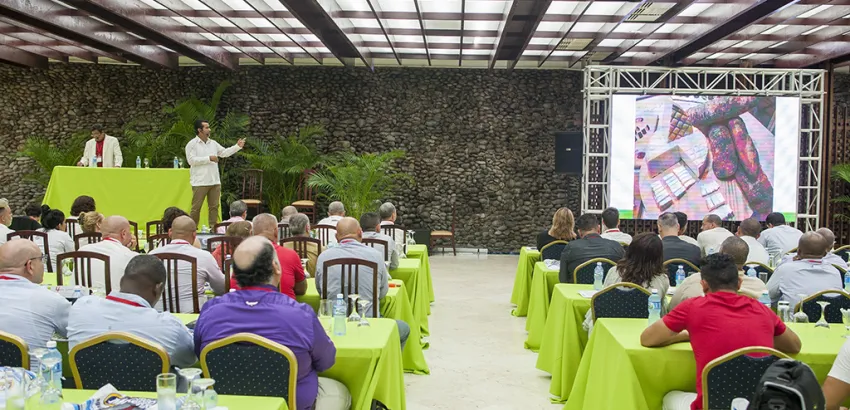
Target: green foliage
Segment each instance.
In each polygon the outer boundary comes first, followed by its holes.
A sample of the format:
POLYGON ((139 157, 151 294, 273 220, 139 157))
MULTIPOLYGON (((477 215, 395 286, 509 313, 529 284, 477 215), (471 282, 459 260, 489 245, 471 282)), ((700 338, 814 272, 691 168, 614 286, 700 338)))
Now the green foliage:
POLYGON ((345 206, 347 215, 358 219, 364 213, 377 210, 381 200, 386 198, 405 181, 412 180, 410 175, 397 171, 394 162, 405 155, 404 151, 398 150, 379 154, 371 153, 359 155, 351 153, 344 153, 335 158, 331 159, 324 169, 315 173, 308 178, 308 185, 319 189, 319 195, 332 200, 342 201, 345 206))
POLYGON ((71 138, 62 140, 60 144, 52 144, 46 138, 40 137, 31 137, 26 140, 23 149, 18 152, 17 156, 31 159, 35 162, 36 166, 34 170, 24 176, 25 180, 33 181, 47 188, 54 166, 72 166, 76 165, 82 155, 85 143, 90 137, 90 131, 81 131, 74 134, 71 138))
MULTIPOLYGON (((842 181, 846 183, 850 183, 850 163, 846 164, 840 164, 833 166, 832 175, 832 179, 839 181, 842 181)), ((832 202, 839 203, 850 203, 850 196, 845 195, 832 199, 832 202)), ((843 214, 836 214, 834 218, 841 220, 850 221, 850 216, 843 214)))

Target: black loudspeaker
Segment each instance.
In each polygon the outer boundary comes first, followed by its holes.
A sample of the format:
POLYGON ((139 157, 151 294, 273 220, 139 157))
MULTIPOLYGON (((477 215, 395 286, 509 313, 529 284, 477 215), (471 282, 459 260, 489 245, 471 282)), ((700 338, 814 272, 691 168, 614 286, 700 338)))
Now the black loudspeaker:
POLYGON ((555 172, 574 175, 581 175, 582 171, 583 137, 582 132, 569 131, 571 132, 555 132, 555 172))

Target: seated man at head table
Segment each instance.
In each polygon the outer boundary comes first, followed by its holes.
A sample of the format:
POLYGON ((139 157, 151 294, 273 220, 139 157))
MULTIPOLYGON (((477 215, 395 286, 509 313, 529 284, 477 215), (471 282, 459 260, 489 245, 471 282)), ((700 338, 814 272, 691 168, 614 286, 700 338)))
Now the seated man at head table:
POLYGON ((616 208, 610 207, 602 211, 602 215, 603 226, 601 236, 603 238, 615 241, 619 243, 629 245, 632 240, 632 236, 626 233, 620 231, 619 226, 620 221, 619 216, 619 212, 616 208))
POLYGON ((745 241, 748 246, 749 250, 747 257, 747 262, 757 262, 768 266, 770 262, 770 258, 766 250, 762 244, 758 242, 761 230, 761 225, 757 219, 753 218, 748 218, 741 222, 738 227, 736 234, 736 236, 745 241))
POLYGON ((680 229, 679 220, 675 214, 670 212, 661 214, 657 222, 659 234, 662 238, 664 261, 672 259, 683 259, 689 262, 695 266, 699 265, 701 258, 699 247, 681 239, 682 238, 679 234, 680 229))
POLYGON ((128 264, 120 283, 120 290, 113 290, 105 299, 97 296, 86 296, 77 300, 71 308, 68 321, 68 328, 69 349, 84 341, 108 332, 127 332, 161 345, 169 354, 171 365, 179 367, 189 367, 198 361, 194 351, 194 342, 191 334, 181 321, 168 312, 160 313, 153 308, 161 298, 166 282, 166 270, 162 262, 153 255, 140 255, 133 258, 128 264))
POLYGON ((697 241, 701 252, 701 256, 705 256, 717 252, 722 242, 727 238, 734 235, 729 230, 721 226, 722 220, 718 215, 710 214, 703 218, 701 230, 697 237, 697 241))
POLYGON ((20 337, 26 342, 31 356, 31 363, 38 363, 32 357, 33 349, 44 348, 55 333, 65 337, 71 304, 58 293, 47 289, 39 285, 43 279, 44 270, 43 253, 32 241, 24 239, 14 239, 0 246, 0 331, 20 337))
MULTIPOLYGON (((121 216, 110 216, 105 219, 101 226, 102 241, 81 246, 79 251, 93 252, 105 255, 110 258, 110 290, 118 288, 125 269, 130 260, 139 254, 130 249, 134 242, 134 238, 130 231, 130 225, 127 219, 121 216)), ((91 265, 92 287, 105 289, 105 270, 103 264, 95 260, 91 265)))
POLYGON ((281 213, 281 218, 280 223, 289 223, 289 221, 290 217, 298 213, 298 211, 296 207, 289 205, 291 206, 288 206, 284 207, 281 213))
MULTIPOLYGON (((848 264, 842 257, 834 253, 833 253, 835 242, 835 235, 829 228, 820 228, 815 232, 822 236, 826 242, 826 253, 823 258, 823 262, 828 264, 835 265, 846 271, 848 270, 848 264)), ((778 266, 796 259, 797 252, 793 252, 784 255, 778 266)))
POLYGON ((25 216, 14 216, 9 228, 15 231, 20 230, 37 230, 43 227, 39 222, 42 212, 42 208, 37 204, 30 204, 25 207, 25 216))
POLYGON ((12 210, 7 199, 3 198, 0 198, 0 245, 4 244, 7 240, 8 234, 13 232, 15 232, 8 227, 11 225, 13 217, 12 214, 12 210))
MULTIPOLYGON (((172 239, 171 243, 157 248, 150 252, 151 256, 166 253, 176 253, 195 258, 197 265, 197 286, 199 306, 205 304, 204 284, 209 283, 213 291, 217 295, 223 294, 225 289, 225 278, 212 255, 208 252, 194 247, 192 244, 196 238, 196 232, 197 226, 190 216, 180 216, 174 220, 170 231, 172 239)), ((188 262, 177 261, 179 279, 177 281, 179 289, 174 290, 179 296, 180 313, 193 313, 193 304, 191 266, 188 262)), ((156 310, 163 310, 160 302, 156 306, 156 310)))
MULTIPOLYGON (((391 226, 395 225, 397 218, 397 211, 395 206, 389 202, 384 202, 379 208, 379 215, 381 220, 380 224, 382 230, 384 226, 391 226)), ((396 243, 396 250, 399 255, 405 255, 405 250, 404 246, 407 240, 407 234, 404 230, 396 228, 391 235, 396 243)))
MULTIPOLYGON (((291 237, 305 237, 309 238, 310 226, 309 217, 299 212, 298 214, 291 216, 289 222, 291 237)), ((315 243, 309 242, 306 246, 307 271, 311 276, 315 276, 316 268, 316 263, 320 250, 320 245, 315 243)), ((294 245, 292 242, 288 242, 283 245, 289 249, 294 249, 294 245)))
POLYGON ((332 367, 335 361, 336 349, 310 306, 300 303, 278 291, 281 274, 281 269, 272 245, 266 238, 255 236, 243 241, 233 254, 233 272, 241 289, 214 299, 205 304, 194 328, 195 351, 198 355, 207 344, 243 332, 255 334, 286 346, 292 350, 298 360, 297 410, 324 409, 349 409, 351 398, 348 389, 341 382, 317 376, 317 372, 322 372, 332 367))
MULTIPOLYGON (((244 201, 240 200, 236 200, 230 204, 229 215, 230 213, 230 218, 222 222, 228 222, 233 223, 247 220, 247 205, 244 201)), ((226 227, 222 226, 217 229, 216 233, 223 235, 226 231, 226 227)))
MULTIPOLYGON (((256 216, 253 220, 253 229, 255 235, 263 237, 270 241, 275 251, 276 256, 281 267, 281 275, 279 288, 281 292, 294 299, 299 295, 304 295, 307 290, 307 284, 301 260, 297 253, 293 250, 283 247, 278 244, 279 239, 278 237, 277 220, 275 216, 268 213, 264 213, 256 216)), ((231 277, 231 289, 238 289, 239 287, 235 277, 231 277)))
MULTIPOLYGON (((389 250, 388 254, 389 258, 389 269, 392 270, 397 269, 399 262, 399 253, 396 246, 396 243, 393 238, 385 234, 381 233, 380 224, 380 218, 377 213, 367 212, 362 215, 360 219, 360 225, 363 232, 362 237, 364 239, 376 239, 386 241, 388 244, 389 250)), ((384 248, 380 245, 376 245, 375 249, 382 255, 384 254, 384 248)))
POLYGON ((112 136, 105 134, 103 126, 97 124, 92 126, 91 134, 92 138, 86 142, 84 150, 83 156, 77 163, 78 166, 92 166, 92 160, 97 161, 96 167, 108 168, 121 167, 123 162, 123 158, 118 139, 112 136))
POLYGON ((783 213, 774 212, 767 216, 765 221, 768 228, 761 232, 758 240, 765 248, 770 256, 776 260, 786 253, 797 247, 800 239, 803 234, 800 230, 787 225, 783 213))
POLYGON ((580 239, 572 240, 565 246, 561 256, 559 279, 561 283, 572 283, 574 270, 583 263, 595 258, 606 258, 615 263, 624 257, 625 251, 620 243, 601 237, 599 233, 600 226, 597 217, 592 214, 582 214, 576 221, 576 228, 580 239))
MULTIPOLYGON (((365 311, 366 317, 373 317, 373 309, 380 313, 380 301, 387 295, 390 277, 383 259, 383 255, 375 249, 361 243, 362 237, 362 231, 357 220, 347 216, 337 223, 337 238, 339 246, 326 249, 319 255, 315 279, 316 288, 319 294, 323 294, 324 279, 327 279, 327 299, 335 299, 338 294, 348 295, 342 287, 342 270, 340 265, 330 266, 326 272, 324 268, 324 262, 338 259, 351 258, 362 259, 376 264, 378 268, 378 289, 373 289, 373 272, 371 268, 359 267, 359 285, 357 292, 360 298, 372 302, 375 294, 374 305, 370 305, 365 311)), ((402 351, 410 334, 409 326, 405 321, 397 320, 402 351)))
POLYGON ((780 301, 788 301, 792 309, 801 301, 801 297, 808 296, 824 290, 843 290, 842 276, 836 268, 824 260, 828 243, 823 236, 815 232, 807 232, 800 237, 798 248, 799 252, 792 261, 782 264, 775 269, 767 284, 772 303, 780 301))
POLYGON ((749 297, 737 294, 742 281, 732 256, 719 253, 707 256, 701 267, 701 285, 706 296, 688 299, 678 305, 662 318, 646 328, 640 336, 641 344, 646 347, 659 347, 690 340, 696 363, 696 393, 673 391, 666 394, 663 400, 663 410, 692 409, 702 409, 702 396, 701 379, 703 369, 710 361, 740 348, 755 346, 771 347, 785 353, 796 354, 801 350, 801 342, 797 335, 782 322, 768 307, 749 297))
MULTIPOLYGON (((733 260, 738 270, 738 273, 742 280, 742 284, 739 290, 739 294, 758 299, 767 288, 765 284, 759 279, 746 276, 744 271, 748 256, 749 250, 748 244, 740 238, 734 236, 726 239, 722 244, 718 253, 729 255, 733 260)), ((701 274, 698 272, 690 275, 677 288, 670 301, 669 306, 672 309, 683 301, 690 298, 704 296, 701 274)))
POLYGON ((679 225, 678 238, 692 245, 699 246, 697 240, 685 234, 687 230, 688 226, 688 215, 682 212, 677 211, 673 213, 676 217, 679 225))

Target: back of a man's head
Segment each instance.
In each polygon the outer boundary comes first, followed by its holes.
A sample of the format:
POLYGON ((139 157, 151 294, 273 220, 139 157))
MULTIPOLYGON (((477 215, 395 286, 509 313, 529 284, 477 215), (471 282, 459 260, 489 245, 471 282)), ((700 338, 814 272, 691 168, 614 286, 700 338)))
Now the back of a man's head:
POLYGON ((677 218, 675 214, 667 212, 660 215, 658 221, 659 232, 662 237, 667 236, 678 236, 679 230, 679 223, 677 218))
POLYGON ((128 220, 124 217, 115 215, 105 218, 101 226, 101 231, 104 238, 110 237, 108 238, 120 239, 121 233, 125 230, 129 231, 130 226, 128 220))
POLYGON ((26 239, 17 238, 11 240, 0 246, 0 271, 8 271, 24 267, 26 263, 30 258, 37 257, 40 251, 37 245, 33 242, 26 239))
POLYGON ((679 230, 680 234, 684 232, 687 228, 688 222, 688 215, 683 212, 676 211, 674 213, 677 219, 679 226, 679 230))
MULTIPOLYGON (((40 217, 41 215, 42 209, 40 205, 36 204, 30 204, 25 207, 25 215, 29 217, 40 217)), ((74 215, 74 217, 75 217, 79 215, 74 215)))
POLYGON ((328 209, 328 214, 334 216, 343 216, 345 213, 345 209, 343 203, 339 201, 334 201, 329 204, 328 209))
POLYGON ((359 222, 361 229, 365 232, 379 232, 379 226, 381 221, 379 215, 376 213, 370 212, 362 214, 359 222))
POLYGON ((835 236, 833 232, 828 228, 820 228, 815 232, 822 236, 826 242, 826 251, 829 252, 833 249, 835 242, 835 236))
POLYGON ((144 298, 153 305, 156 304, 162 289, 157 290, 157 285, 166 283, 166 277, 167 273, 163 263, 159 258, 151 255, 139 255, 134 257, 128 262, 123 275, 120 281, 120 288, 121 292, 133 294, 140 296, 144 298))
POLYGON ((785 218, 783 214, 778 212, 774 212, 769 214, 766 218, 766 223, 771 226, 780 226, 786 224, 785 218))
POLYGON ((379 214, 382 221, 390 220, 396 212, 396 208, 393 204, 389 202, 384 202, 379 208, 379 214))
POLYGON ((704 221, 715 226, 716 227, 720 226, 722 224, 722 220, 718 215, 714 214, 710 214, 705 216, 704 221))
POLYGON ((187 241, 193 243, 197 229, 197 225, 191 217, 187 216, 178 216, 173 222, 171 228, 171 239, 178 239, 187 241))
POLYGON ((823 236, 816 232, 807 232, 802 235, 798 243, 798 258, 820 258, 826 255, 827 243, 826 239, 823 236))
POLYGON ((757 219, 753 218, 749 218, 742 221, 739 226, 740 234, 744 236, 749 236, 757 239, 760 234, 761 230, 761 225, 757 219))
POLYGON ((253 234, 265 237, 273 241, 277 241, 278 232, 277 225, 277 219, 274 215, 266 213, 255 216, 253 220, 253 234))
POLYGON ((589 233, 598 232, 599 226, 599 222, 597 216, 593 214, 586 213, 582 215, 577 218, 575 223, 577 231, 583 236, 589 233))
POLYGON ((245 239, 234 252, 233 257, 233 270, 234 276, 240 287, 254 286, 268 284, 276 285, 273 281, 275 274, 275 265, 278 263, 274 249, 267 238, 256 236, 245 239))
POLYGON ((344 239, 355 239, 359 241, 362 239, 362 231, 359 222, 355 219, 351 217, 345 217, 340 220, 337 224, 336 229, 336 236, 339 243, 344 239))
POLYGON ((722 253, 717 253, 706 256, 700 268, 701 279, 706 283, 710 292, 727 291, 737 292, 740 285, 740 279, 738 273, 738 269, 732 256, 722 253))
POLYGON ((304 214, 298 213, 299 214, 292 215, 289 220, 289 231, 292 236, 303 235, 307 235, 307 229, 309 225, 309 217, 304 214))
POLYGON ((602 213, 602 220, 605 228, 609 229, 613 229, 617 227, 619 223, 619 212, 616 208, 608 207, 602 213))
POLYGON ((230 204, 230 208, 229 213, 231 217, 238 217, 236 216, 244 217, 247 212, 247 205, 244 201, 240 200, 236 200, 230 204))
POLYGON ((749 251, 749 245, 741 238, 734 236, 730 236, 723 241, 720 248, 719 253, 725 254, 731 256, 738 270, 740 270, 747 261, 749 251))
POLYGON ((283 208, 282 213, 282 219, 288 218, 298 213, 298 211, 296 207, 290 205, 283 208))

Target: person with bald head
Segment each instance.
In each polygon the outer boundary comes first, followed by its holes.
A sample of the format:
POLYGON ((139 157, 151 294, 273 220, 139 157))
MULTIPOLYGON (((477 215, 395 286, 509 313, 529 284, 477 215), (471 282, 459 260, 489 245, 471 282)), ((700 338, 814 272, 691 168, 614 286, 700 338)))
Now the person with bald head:
MULTIPOLYGON (((25 239, 14 239, 0 246, 0 331, 18 336, 26 342, 30 352, 37 348, 44 348, 55 333, 65 336, 71 304, 60 295, 39 285, 43 279, 44 270, 43 253, 33 242, 25 239)), ((30 363, 37 363, 31 355, 30 363)))
POLYGON ((336 226, 339 221, 345 217, 345 211, 344 204, 339 201, 334 201, 329 204, 328 209, 328 217, 323 219, 318 222, 319 225, 327 225, 336 226))
POLYGON ((836 268, 824 260, 828 243, 823 236, 815 232, 809 232, 802 235, 798 243, 798 253, 791 262, 784 263, 777 267, 767 284, 771 299, 773 303, 780 301, 789 301, 792 307, 800 301, 800 295, 808 296, 824 290, 841 290, 843 286, 841 274, 836 268))
POLYGON ((351 397, 347 388, 340 382, 316 375, 334 366, 336 349, 310 306, 299 302, 278 291, 282 274, 280 265, 271 241, 263 236, 254 236, 243 241, 233 254, 233 272, 240 289, 209 301, 204 306, 194 329, 195 350, 198 355, 208 343, 240 333, 252 333, 289 347, 295 355, 298 363, 298 378, 296 395, 297 405, 296 410, 341 410, 350 408, 351 397))
POLYGON ((757 262, 765 265, 769 265, 770 259, 768 254, 765 248, 758 240, 761 230, 761 224, 756 218, 749 218, 742 221, 739 225, 736 234, 736 236, 743 240, 748 246, 749 252, 747 256, 747 262, 757 262))
POLYGON ((722 220, 717 214, 709 214, 704 217, 702 222, 701 231, 697 236, 697 240, 702 256, 718 252, 720 246, 725 239, 733 235, 730 231, 722 226, 722 220))
MULTIPOLYGON (((203 305, 206 301, 204 293, 204 284, 209 283, 213 291, 217 295, 223 294, 225 290, 225 277, 214 258, 209 252, 197 248, 192 245, 197 237, 197 225, 190 216, 182 216, 175 218, 169 232, 172 239, 170 243, 157 248, 150 252, 151 256, 163 253, 175 253, 195 258, 197 266, 197 287, 199 304, 203 305)), ((180 313, 193 313, 192 277, 191 266, 188 262, 178 261, 178 287, 176 291, 179 296, 180 313)), ((162 310, 161 302, 156 305, 157 310, 162 310)))
MULTIPOLYGON (((296 295, 304 295, 307 290, 307 284, 304 269, 299 256, 294 250, 283 247, 279 245, 279 231, 277 228, 277 220, 275 216, 269 213, 265 213, 256 216, 253 220, 253 226, 254 234, 268 239, 272 245, 281 267, 280 291, 295 300, 296 295)), ((238 283, 234 277, 231 277, 231 288, 238 288, 238 283)))
POLYGON ((281 213, 281 218, 280 222, 283 223, 289 223, 290 217, 296 214, 298 214, 298 209, 292 205, 284 207, 281 213))
POLYGON ((118 289, 121 278, 127 265, 131 259, 139 254, 129 248, 133 245, 133 236, 130 231, 129 221, 124 217, 115 215, 107 217, 101 225, 102 241, 81 246, 79 251, 93 252, 105 255, 110 258, 110 288, 106 289, 105 269, 102 263, 94 261, 91 268, 92 282, 92 287, 105 289, 107 293, 114 289, 118 289))
MULTIPOLYGON (((379 206, 379 213, 381 220, 380 224, 381 230, 388 229, 384 226, 392 226, 396 225, 397 217, 397 208, 390 202, 386 202, 379 206)), ((407 239, 407 234, 403 229, 395 228, 390 235, 394 240, 396 244, 396 250, 399 255, 405 255, 405 246, 407 239)))
MULTIPOLYGON (((814 232, 821 235, 825 240, 826 246, 826 254, 823 258, 823 262, 839 267, 845 271, 848 271, 848 265, 846 261, 838 255, 834 254, 833 250, 835 242, 835 235, 829 228, 821 228, 814 232)), ((796 259, 798 252, 790 252, 782 256, 781 260, 777 266, 790 262, 796 259)))

